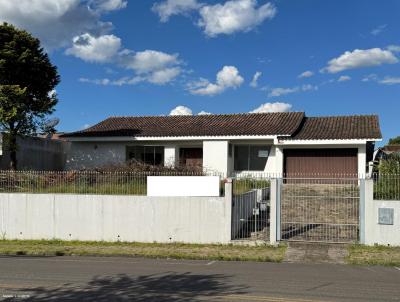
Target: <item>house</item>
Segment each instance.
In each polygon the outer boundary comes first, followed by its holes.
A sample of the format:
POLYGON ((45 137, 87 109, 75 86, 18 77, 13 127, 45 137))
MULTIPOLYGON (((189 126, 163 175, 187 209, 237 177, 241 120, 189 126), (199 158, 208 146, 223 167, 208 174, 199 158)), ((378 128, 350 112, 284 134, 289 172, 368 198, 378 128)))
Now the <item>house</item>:
POLYGON ((149 116, 111 117, 87 129, 63 135, 72 144, 66 165, 66 169, 88 169, 104 165, 123 162, 132 159, 136 159, 154 165, 174 166, 180 164, 189 166, 194 165, 202 165, 205 169, 219 172, 229 175, 233 172, 240 173, 254 172, 298 174, 334 174, 338 173, 365 174, 368 161, 372 160, 374 143, 382 138, 378 117, 374 115, 307 117, 304 112, 285 112, 281 113, 259 113, 183 116, 149 116))
POLYGON ((379 148, 374 152, 374 161, 378 162, 383 159, 388 159, 394 156, 400 156, 400 145, 386 145, 386 146, 379 148))

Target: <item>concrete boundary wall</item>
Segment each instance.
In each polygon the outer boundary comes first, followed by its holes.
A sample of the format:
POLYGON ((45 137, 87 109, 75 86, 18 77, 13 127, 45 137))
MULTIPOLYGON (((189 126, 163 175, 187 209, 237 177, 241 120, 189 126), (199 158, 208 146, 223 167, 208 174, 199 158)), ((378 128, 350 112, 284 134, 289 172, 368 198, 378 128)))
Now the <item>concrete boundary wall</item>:
POLYGON ((373 180, 366 180, 365 193, 366 198, 365 201, 365 239, 364 243, 368 245, 374 245, 376 244, 383 245, 400 246, 400 201, 389 200, 373 200, 373 180), (393 209, 393 224, 379 224, 379 208, 386 209, 393 209))
MULTIPOLYGON (((231 238, 231 195, 228 191, 225 197, 163 197, 129 196, 89 195, 60 194, 0 194, 0 238, 7 239, 49 239, 102 241, 153 242, 218 243, 229 243, 231 238)), ((231 184, 227 183, 228 190, 231 184)))

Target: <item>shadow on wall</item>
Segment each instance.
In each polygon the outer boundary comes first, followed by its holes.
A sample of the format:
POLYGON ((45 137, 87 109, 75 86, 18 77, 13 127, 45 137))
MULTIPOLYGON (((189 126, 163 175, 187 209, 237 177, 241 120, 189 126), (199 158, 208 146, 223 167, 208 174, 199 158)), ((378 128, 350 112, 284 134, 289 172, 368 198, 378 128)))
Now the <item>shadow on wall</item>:
POLYGON ((155 301, 159 302, 168 301, 186 302, 193 301, 197 301, 201 298, 206 298, 230 295, 231 294, 245 294, 247 287, 234 285, 228 280, 232 277, 220 274, 215 274, 199 275, 187 273, 168 273, 160 275, 149 275, 132 278, 130 276, 123 274, 111 277, 96 277, 85 285, 79 286, 73 286, 69 283, 61 288, 50 289, 41 287, 35 288, 21 289, 21 294, 25 295, 29 293, 30 298, 36 301, 133 301, 137 302, 146 301, 155 301))

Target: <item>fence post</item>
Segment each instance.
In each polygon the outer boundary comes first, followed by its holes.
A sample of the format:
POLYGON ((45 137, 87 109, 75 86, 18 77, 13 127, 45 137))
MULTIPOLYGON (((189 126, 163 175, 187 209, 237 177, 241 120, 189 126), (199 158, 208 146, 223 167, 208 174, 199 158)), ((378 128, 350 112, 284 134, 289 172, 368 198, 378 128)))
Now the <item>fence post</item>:
POLYGON ((363 192, 361 192, 360 197, 360 244, 371 244, 370 237, 373 233, 373 229, 375 224, 374 209, 373 203, 374 193, 374 182, 372 178, 364 180, 363 192))
POLYGON ((232 236, 232 205, 233 191, 232 193, 233 188, 232 183, 232 179, 228 177, 225 181, 225 198, 224 202, 225 206, 225 220, 226 222, 224 236, 226 243, 230 243, 232 236))
POLYGON ((363 177, 361 180, 360 178, 360 192, 359 211, 359 242, 362 244, 366 243, 365 242, 365 204, 366 198, 365 200, 366 192, 366 181, 363 177))
POLYGON ((271 179, 270 194, 270 244, 272 245, 278 243, 276 242, 280 240, 280 179, 279 179, 273 178, 275 179, 271 179))

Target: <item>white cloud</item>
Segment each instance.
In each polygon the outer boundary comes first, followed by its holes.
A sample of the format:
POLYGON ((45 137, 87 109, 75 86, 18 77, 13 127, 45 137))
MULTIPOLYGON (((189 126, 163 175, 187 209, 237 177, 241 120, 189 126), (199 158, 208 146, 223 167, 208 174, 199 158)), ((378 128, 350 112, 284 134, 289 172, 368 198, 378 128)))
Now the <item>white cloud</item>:
POLYGON ((262 74, 262 72, 258 71, 254 74, 254 75, 252 79, 252 80, 249 85, 252 87, 254 87, 254 88, 258 86, 258 80, 262 74))
POLYGON ((400 45, 389 45, 387 48, 388 50, 394 53, 399 52, 400 52, 400 45))
POLYGON ((382 80, 379 81, 380 84, 391 85, 400 84, 400 77, 387 77, 389 76, 386 77, 382 80))
POLYGON ((134 85, 147 80, 144 78, 139 76, 135 76, 133 77, 124 77, 114 80, 112 80, 108 78, 98 79, 81 78, 80 77, 79 82, 85 83, 89 83, 97 85, 108 86, 117 86, 130 85, 134 85))
POLYGON ((143 51, 137 52, 132 56, 128 57, 125 64, 126 67, 134 70, 139 73, 145 73, 163 69, 180 63, 178 59, 178 54, 168 54, 160 51, 150 50, 143 51))
POLYGON ((107 86, 105 85, 110 85, 111 81, 111 80, 107 78, 101 79, 91 79, 85 78, 81 78, 80 77, 79 82, 86 83, 90 83, 98 85, 102 85, 107 86))
POLYGON ((225 4, 206 5, 200 8, 199 12, 200 14, 200 18, 198 25, 203 28, 206 35, 212 37, 218 36, 220 34, 231 34, 237 32, 246 32, 255 28, 267 19, 271 19, 276 15, 277 11, 276 7, 271 3, 267 3, 261 6, 257 7, 258 5, 257 0, 233 0, 223 3, 225 4))
POLYGON ((387 24, 382 24, 384 25, 380 25, 373 29, 373 31, 372 29, 370 33, 375 36, 378 35, 384 31, 387 26, 387 24))
POLYGON ((234 66, 224 66, 217 74, 216 79, 216 83, 210 83, 209 81, 202 78, 198 81, 193 83, 189 83, 188 88, 191 93, 197 95, 215 95, 221 93, 227 89, 231 88, 235 89, 241 86, 244 81, 243 77, 240 76, 238 69, 234 66))
POLYGON ((117 64, 122 67, 133 70, 136 76, 130 77, 126 77, 116 80, 103 81, 105 79, 98 79, 83 81, 84 82, 102 85, 131 85, 143 82, 147 82, 158 85, 164 85, 172 81, 181 74, 182 70, 180 66, 181 62, 178 59, 178 54, 168 54, 160 51, 148 50, 136 52, 126 49, 121 50, 121 44, 119 38, 112 35, 104 36, 97 38, 92 37, 87 34, 74 39, 74 46, 67 50, 66 53, 80 58, 86 61, 104 63, 108 62, 117 64))
POLYGON ((370 49, 363 50, 359 49, 356 49, 352 51, 347 51, 343 54, 338 57, 333 59, 328 62, 328 66, 321 71, 326 71, 330 73, 335 73, 350 69, 361 68, 365 67, 378 66, 384 64, 393 64, 398 62, 398 60, 391 51, 378 48, 374 48, 370 49))
POLYGON ((72 55, 81 59, 88 62, 101 62, 101 63, 113 61, 121 47, 121 39, 113 35, 104 35, 97 37, 93 36, 86 32, 85 34, 78 36, 73 39, 73 46, 65 51, 67 55, 72 55))
POLYGON ((298 76, 298 78, 308 78, 314 75, 314 72, 308 70, 306 71, 305 71, 298 76))
POLYGON ((351 77, 346 75, 343 75, 339 77, 337 81, 340 82, 348 81, 351 80, 351 77))
POLYGON ((280 112, 287 112, 291 110, 292 106, 291 104, 280 102, 276 102, 272 103, 266 103, 261 105, 255 109, 249 112, 252 113, 261 113, 280 112))
POLYGON ((179 105, 181 106, 178 106, 172 110, 170 111, 169 115, 173 115, 171 116, 178 115, 191 115, 193 114, 191 109, 187 107, 183 106, 179 105))
POLYGON ((105 22, 101 21, 102 14, 90 8, 86 1, 74 0, 20 0, 16 1, 4 0, 0 0, 0 22, 8 22, 20 28, 26 29, 41 40, 43 44, 48 50, 68 46, 71 42, 72 38, 87 33, 97 36, 107 34, 111 29, 113 25, 109 22, 105 22))
POLYGON ((315 86, 308 84, 307 85, 297 86, 290 88, 281 88, 281 87, 269 89, 271 91, 268 93, 268 97, 277 97, 293 93, 300 92, 304 92, 314 90, 318 90, 318 86, 315 86))
POLYGON ((371 74, 364 76, 364 78, 362 80, 362 82, 376 81, 378 77, 377 76, 376 74, 371 74))
POLYGON ((279 88, 272 88, 268 95, 270 97, 278 97, 284 95, 290 94, 298 91, 299 89, 298 87, 290 88, 283 88, 277 87, 279 88))
POLYGON ((149 82, 153 83, 154 84, 163 85, 170 82, 176 78, 181 72, 181 69, 178 67, 174 67, 172 68, 167 68, 159 70, 157 70, 149 74, 147 78, 149 82))
POLYGON ((152 11, 158 14, 161 22, 167 22, 171 16, 181 14, 185 15, 192 11, 200 8, 202 6, 195 0, 165 0, 167 1, 155 3, 152 8, 152 11))
POLYGON ((200 115, 211 115, 212 113, 204 111, 201 111, 197 114, 200 115))
POLYGON ((118 10, 122 9, 127 7, 128 1, 126 0, 93 0, 89 2, 90 7, 95 10, 99 12, 106 12, 118 10))

